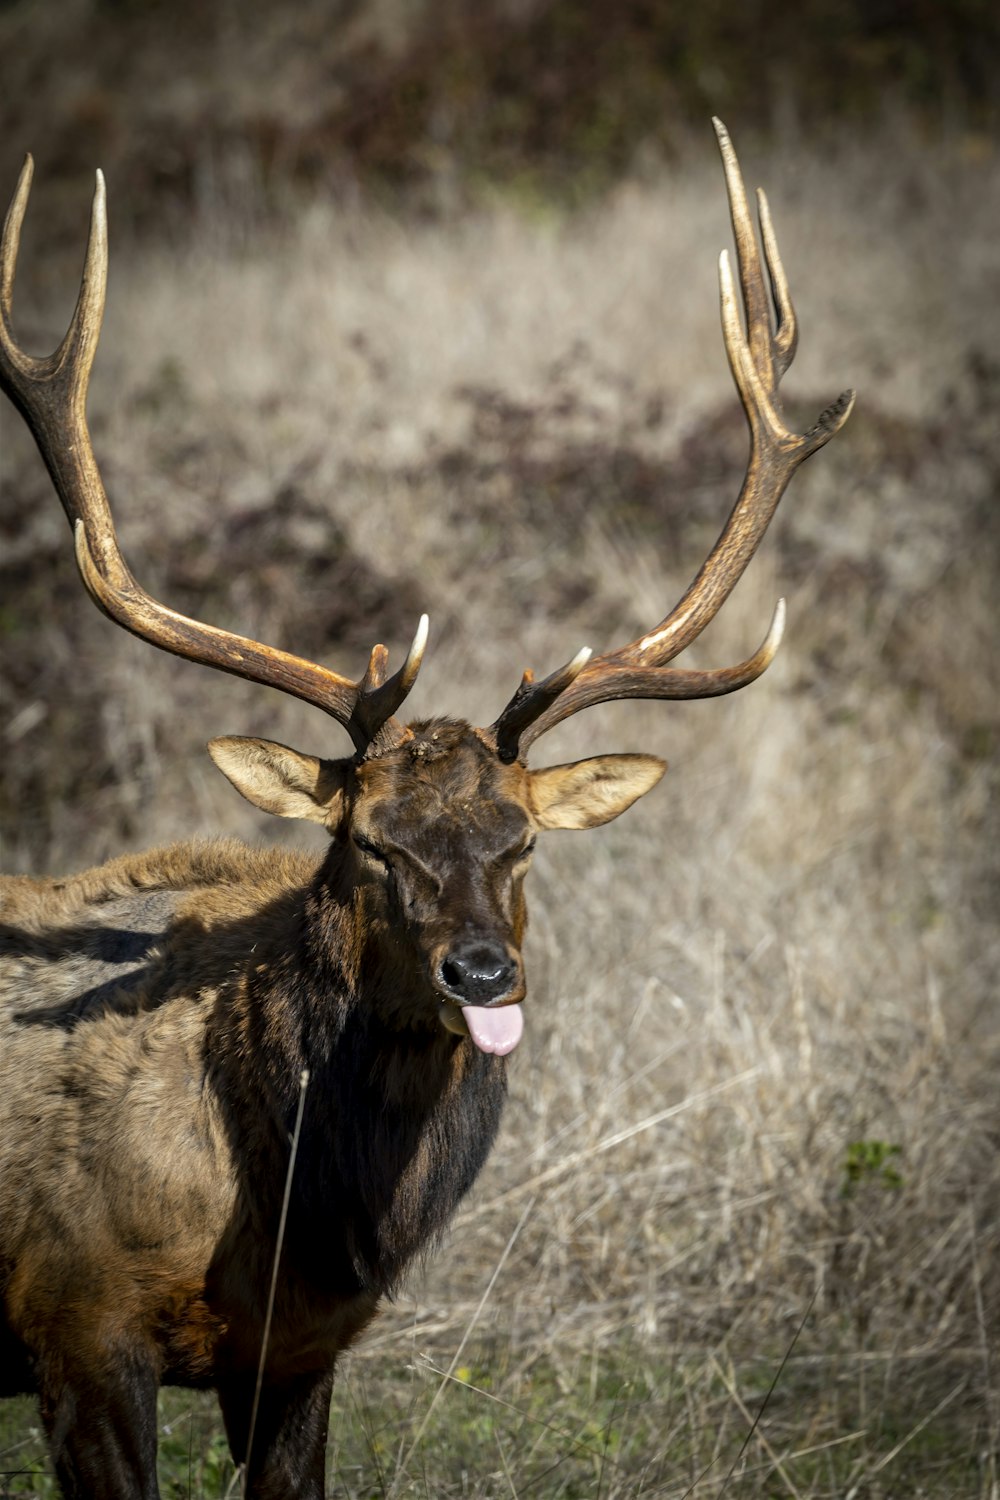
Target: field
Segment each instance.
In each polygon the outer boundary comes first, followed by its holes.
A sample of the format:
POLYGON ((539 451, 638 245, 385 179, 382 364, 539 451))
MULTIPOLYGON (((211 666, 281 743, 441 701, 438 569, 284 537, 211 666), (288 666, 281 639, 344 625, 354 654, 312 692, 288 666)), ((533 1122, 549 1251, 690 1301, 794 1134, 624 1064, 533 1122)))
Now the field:
MULTIPOLYGON (((741 152, 749 183, 766 183, 802 325, 801 354, 786 380, 791 413, 806 424, 848 384, 860 392, 850 425, 795 481, 745 582, 690 656, 700 666, 734 662, 756 647, 780 593, 790 609, 785 645, 761 682, 725 701, 598 708, 554 732, 535 761, 632 748, 666 755, 672 769, 652 799, 601 832, 551 837, 532 872, 526 1041, 511 1062, 511 1096, 498 1149, 449 1235, 341 1370, 332 1411, 330 1493, 347 1497, 807 1497, 994 1500, 1000 1495, 1000 1187, 996 616, 1000 269, 993 219, 1000 181, 995 151, 927 143, 890 124, 824 158, 791 144, 741 152)), ((279 228, 208 198, 186 226, 116 244, 113 183, 111 297, 90 403, 94 439, 131 565, 150 591, 179 608, 357 673, 373 639, 403 648, 423 607, 432 616, 429 657, 409 707, 490 723, 527 664, 540 671, 631 637, 660 618, 699 566, 738 491, 746 440, 718 329, 715 261, 729 231, 707 120, 703 143, 576 211, 509 197, 428 217, 313 194, 279 228)), ((339 730, 294 702, 153 653, 101 619, 77 582, 66 525, 30 441, 7 403, 0 412, 6 715, 2 809, 6 869, 60 873, 127 849, 212 831, 303 843, 310 833, 257 815, 217 776, 202 747, 214 733, 262 734, 323 755, 346 752, 339 730)), ((171 1498, 237 1492, 211 1401, 169 1392, 162 1400, 161 1486, 171 1498)), ((71 311, 89 186, 80 174, 78 253, 26 232, 15 320, 32 351, 53 348, 71 311)), ((0 1494, 53 1494, 33 1408, 13 1402, 0 1415, 0 1494)))

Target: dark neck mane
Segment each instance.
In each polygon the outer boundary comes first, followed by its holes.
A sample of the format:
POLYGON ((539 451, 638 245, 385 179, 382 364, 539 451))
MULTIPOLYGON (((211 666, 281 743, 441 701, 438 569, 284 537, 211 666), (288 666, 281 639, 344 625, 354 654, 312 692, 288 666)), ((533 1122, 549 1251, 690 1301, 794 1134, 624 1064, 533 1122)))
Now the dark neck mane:
POLYGON ((265 1134, 270 1165, 263 1196, 260 1182, 244 1184, 264 1220, 274 1218, 280 1202, 306 1059, 310 1070, 296 1160, 284 1257, 314 1283, 390 1294, 409 1262, 440 1235, 481 1169, 497 1133, 506 1093, 506 1061, 483 1053, 438 1025, 405 1027, 385 1019, 393 1014, 393 964, 349 963, 351 914, 331 893, 329 860, 307 891, 301 908, 302 944, 290 933, 282 952, 262 955, 237 996, 229 1034, 240 1054, 241 1094, 259 1113, 233 1124, 257 1138, 253 1152, 237 1151, 237 1158, 260 1163, 265 1134), (257 1084, 251 1095, 246 1085, 251 1072, 257 1084))

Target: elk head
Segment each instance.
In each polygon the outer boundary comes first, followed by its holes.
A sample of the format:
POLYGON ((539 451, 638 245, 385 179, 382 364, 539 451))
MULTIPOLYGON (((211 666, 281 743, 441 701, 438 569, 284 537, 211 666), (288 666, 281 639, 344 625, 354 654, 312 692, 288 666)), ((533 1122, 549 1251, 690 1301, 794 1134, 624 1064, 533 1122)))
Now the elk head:
POLYGON ((523 884, 539 829, 593 827, 615 817, 658 781, 666 766, 657 758, 639 755, 607 756, 531 771, 520 760, 504 765, 488 735, 457 720, 411 723, 402 742, 377 757, 321 760, 264 740, 220 738, 208 744, 214 762, 246 798, 267 811, 321 823, 333 836, 335 848, 327 869, 340 903, 353 905, 358 919, 351 925, 363 938, 359 961, 372 952, 382 975, 388 967, 396 982, 380 985, 382 1005, 390 1004, 401 1023, 435 1014, 448 1030, 469 1034, 484 1052, 508 1053, 520 1041, 525 980, 520 950, 526 922, 523 884))
POLYGON ((538 830, 593 827, 615 817, 656 784, 666 766, 653 756, 619 754, 535 771, 524 764, 528 749, 545 731, 583 709, 614 698, 696 698, 733 692, 761 675, 777 651, 785 616, 781 600, 759 650, 736 666, 698 672, 670 665, 715 616, 753 556, 795 468, 839 431, 854 404, 852 391, 841 396, 807 433, 795 433, 784 422, 777 387, 794 354, 798 332, 765 196, 758 193, 760 229, 770 294, 737 160, 723 124, 715 122, 726 178, 746 323, 745 331, 725 250, 719 264, 723 334, 729 362, 750 429, 750 455, 738 499, 714 547, 678 604, 643 636, 597 657, 583 649, 565 666, 537 682, 529 670, 493 725, 483 729, 448 720, 403 725, 395 716, 417 677, 428 635, 424 615, 403 664, 390 676, 386 647, 376 644, 361 678, 352 680, 310 661, 177 614, 141 589, 123 560, 87 429, 84 403, 102 318, 107 274, 107 233, 103 176, 98 175, 81 290, 70 328, 58 350, 46 359, 29 356, 16 344, 10 328, 12 280, 33 165, 28 157, 6 220, 0 252, 0 383, 30 425, 73 529, 77 561, 85 586, 102 611, 134 634, 169 652, 274 687, 323 709, 345 727, 355 749, 351 758, 323 761, 262 740, 227 738, 210 742, 211 757, 241 793, 264 810, 324 824, 341 850, 340 863, 370 927, 384 939, 449 1029, 469 1033, 484 1051, 507 1052, 518 1042, 524 983, 520 949, 525 919, 522 882, 538 830))

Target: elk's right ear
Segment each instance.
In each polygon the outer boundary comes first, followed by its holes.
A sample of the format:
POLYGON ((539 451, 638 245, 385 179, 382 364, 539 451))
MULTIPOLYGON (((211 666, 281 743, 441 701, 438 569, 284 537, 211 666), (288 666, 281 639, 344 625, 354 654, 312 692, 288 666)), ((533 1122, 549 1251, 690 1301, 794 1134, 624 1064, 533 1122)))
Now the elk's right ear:
POLYGON ((244 797, 262 810, 285 817, 305 819, 327 826, 339 821, 347 762, 325 760, 302 754, 278 743, 248 737, 219 737, 210 741, 207 748, 215 764, 244 797))

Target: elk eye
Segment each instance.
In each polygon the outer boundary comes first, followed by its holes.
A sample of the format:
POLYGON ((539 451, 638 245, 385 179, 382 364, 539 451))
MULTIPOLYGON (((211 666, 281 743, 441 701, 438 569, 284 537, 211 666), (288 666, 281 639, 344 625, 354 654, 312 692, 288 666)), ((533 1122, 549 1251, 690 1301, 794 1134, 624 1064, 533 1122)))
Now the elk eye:
POLYGON ((536 837, 532 836, 528 842, 515 856, 515 862, 519 863, 529 858, 533 854, 536 844, 536 837))
POLYGON ((365 854, 387 866, 389 862, 385 852, 372 841, 363 835, 352 834, 356 848, 365 854))

